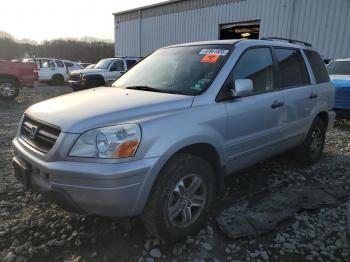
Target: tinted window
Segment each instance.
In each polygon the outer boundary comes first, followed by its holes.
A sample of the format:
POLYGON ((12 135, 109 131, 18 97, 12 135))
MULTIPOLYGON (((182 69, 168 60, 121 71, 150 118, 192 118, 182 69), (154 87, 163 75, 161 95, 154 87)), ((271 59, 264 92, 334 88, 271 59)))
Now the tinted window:
POLYGON ((276 54, 279 66, 281 77, 281 87, 283 88, 297 86, 301 86, 306 85, 310 83, 305 63, 299 51, 291 49, 276 49, 276 54))
POLYGON ((63 62, 59 60, 54 60, 56 61, 56 65, 61 68, 65 66, 64 65, 63 62))
POLYGON ((126 60, 127 68, 128 69, 129 69, 134 66, 137 62, 136 60, 126 60))
POLYGON ((124 71, 124 64, 122 60, 116 60, 113 64, 110 69, 110 71, 124 71))
POLYGON ((307 57, 313 71, 314 76, 317 84, 322 83, 328 82, 330 81, 329 76, 323 61, 319 54, 317 52, 308 50, 304 50, 305 53, 307 57))
POLYGON ((272 56, 270 48, 257 48, 255 49, 251 49, 245 52, 241 57, 235 67, 233 71, 233 76, 235 80, 240 79, 251 79, 253 83, 254 87, 254 92, 261 92, 270 91, 274 89, 274 73, 272 56))
POLYGON ((330 63, 327 68, 328 68, 329 74, 340 75, 350 75, 350 61, 337 61, 330 63))

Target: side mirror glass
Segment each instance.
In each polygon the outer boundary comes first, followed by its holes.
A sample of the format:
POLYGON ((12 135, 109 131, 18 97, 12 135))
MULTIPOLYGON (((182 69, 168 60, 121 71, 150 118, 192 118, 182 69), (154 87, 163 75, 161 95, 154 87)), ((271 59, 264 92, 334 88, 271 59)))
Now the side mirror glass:
POLYGON ((232 95, 235 97, 243 97, 251 95, 253 92, 253 84, 252 80, 248 79, 238 79, 236 80, 235 81, 235 86, 233 90, 232 88, 232 95))

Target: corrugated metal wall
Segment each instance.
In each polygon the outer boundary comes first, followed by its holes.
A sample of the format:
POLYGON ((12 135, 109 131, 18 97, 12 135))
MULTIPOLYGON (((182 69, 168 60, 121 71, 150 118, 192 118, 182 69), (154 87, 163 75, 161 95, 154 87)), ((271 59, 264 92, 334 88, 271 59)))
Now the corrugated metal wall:
POLYGON ((160 47, 185 42, 218 39, 220 24, 260 20, 260 37, 268 36, 287 37, 311 42, 325 58, 333 58, 350 56, 350 0, 225 0, 188 0, 155 7, 115 16, 115 22, 116 55, 145 55, 160 47))

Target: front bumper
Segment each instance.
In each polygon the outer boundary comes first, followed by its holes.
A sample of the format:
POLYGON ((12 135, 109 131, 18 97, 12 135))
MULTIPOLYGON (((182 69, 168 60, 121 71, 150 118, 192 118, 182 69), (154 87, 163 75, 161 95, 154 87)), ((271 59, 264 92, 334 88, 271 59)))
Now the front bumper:
POLYGON ((15 137, 13 144, 15 151, 15 156, 13 161, 25 163, 31 171, 31 182, 32 188, 44 194, 51 200, 67 210, 73 212, 84 213, 115 217, 139 215, 142 212, 147 196, 143 193, 146 179, 150 176, 154 177, 155 168, 158 158, 153 158, 122 163, 86 163, 67 161, 59 161, 49 162, 39 159, 28 152, 15 137))
POLYGON ((82 80, 68 80, 68 84, 72 87, 77 86, 85 86, 86 82, 82 80))

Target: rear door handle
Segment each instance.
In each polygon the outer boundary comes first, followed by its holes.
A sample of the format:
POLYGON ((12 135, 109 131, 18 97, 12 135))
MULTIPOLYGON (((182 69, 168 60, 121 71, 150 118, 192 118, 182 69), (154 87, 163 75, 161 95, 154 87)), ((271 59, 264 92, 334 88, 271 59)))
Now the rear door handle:
POLYGON ((271 104, 271 108, 273 109, 281 107, 284 105, 284 102, 276 100, 271 104))
POLYGON ((314 93, 311 93, 309 97, 309 99, 314 99, 318 97, 318 95, 314 93))

